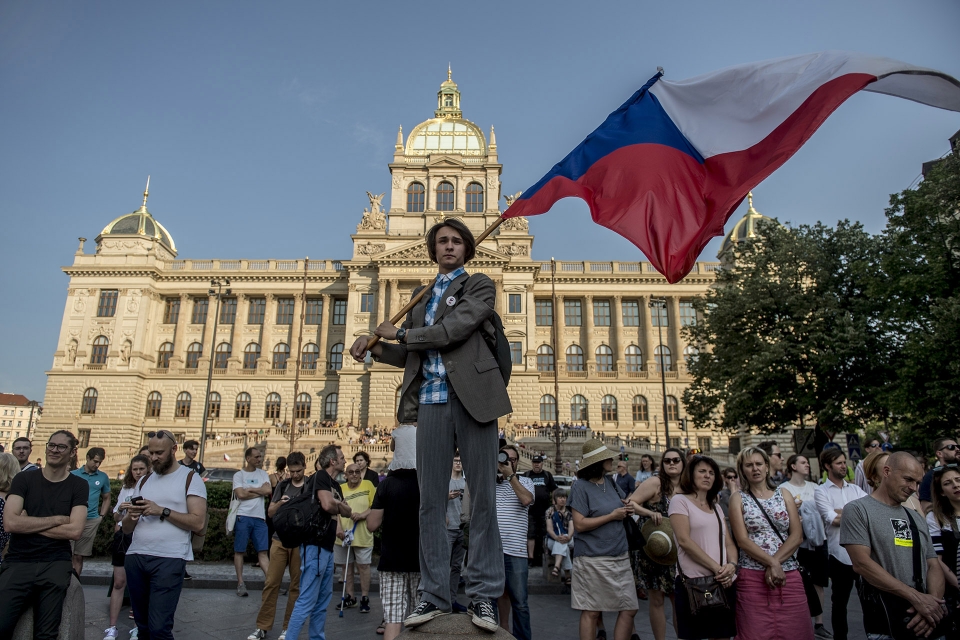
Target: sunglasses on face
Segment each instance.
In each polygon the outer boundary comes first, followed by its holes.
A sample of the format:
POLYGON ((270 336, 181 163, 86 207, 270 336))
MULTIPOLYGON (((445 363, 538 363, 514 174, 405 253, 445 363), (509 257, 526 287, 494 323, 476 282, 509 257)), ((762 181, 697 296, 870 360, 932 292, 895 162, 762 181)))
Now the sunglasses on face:
POLYGON ((736 480, 737 478, 737 476, 727 475, 729 476, 725 476, 725 479, 728 480, 736 480))
POLYGON ((867 448, 878 448, 881 446, 880 443, 876 442, 870 444, 869 445, 868 443, 867 448))
POLYGON ((956 451, 959 447, 960 449, 960 445, 954 444, 944 445, 939 451, 947 450, 952 451, 956 451))
POLYGON ((176 444, 176 440, 172 433, 168 431, 164 430, 159 430, 154 432, 149 432, 146 434, 148 438, 160 438, 167 437, 171 439, 176 444))
POLYGON ((778 452, 774 452, 776 453, 771 453, 770 456, 771 457, 775 456, 779 458, 782 458, 782 454, 778 452))
POLYGON ((664 458, 662 461, 663 464, 680 464, 682 461, 682 459, 678 457, 679 458, 664 458))

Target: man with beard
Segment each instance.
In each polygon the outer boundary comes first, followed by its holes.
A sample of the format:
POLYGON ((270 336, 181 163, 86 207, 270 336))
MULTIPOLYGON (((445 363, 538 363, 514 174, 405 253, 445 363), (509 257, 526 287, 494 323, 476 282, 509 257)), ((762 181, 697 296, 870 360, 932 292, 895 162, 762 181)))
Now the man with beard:
POLYGON ((11 638, 22 613, 34 606, 34 638, 55 640, 58 636, 64 599, 69 585, 72 568, 70 541, 80 539, 87 516, 88 487, 86 482, 70 473, 69 464, 78 447, 78 440, 69 431, 58 431, 52 434, 46 445, 46 466, 37 473, 20 473, 14 476, 3 512, 3 527, 12 535, 0 578, 0 638, 11 638))
POLYGON ((133 540, 126 554, 125 567, 133 612, 140 637, 156 640, 171 638, 174 617, 183 583, 186 562, 193 559, 191 534, 203 530, 207 508, 205 487, 198 473, 177 463, 176 454, 178 448, 174 435, 167 430, 148 433, 148 449, 154 472, 137 483, 135 495, 130 501, 132 505, 122 521, 123 533, 133 533, 133 540))

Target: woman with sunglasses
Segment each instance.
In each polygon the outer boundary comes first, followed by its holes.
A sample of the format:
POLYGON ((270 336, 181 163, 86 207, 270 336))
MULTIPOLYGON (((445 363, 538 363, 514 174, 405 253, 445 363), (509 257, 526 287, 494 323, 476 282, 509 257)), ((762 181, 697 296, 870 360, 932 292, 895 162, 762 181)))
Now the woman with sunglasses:
MULTIPOLYGON (((679 488, 680 478, 685 466, 685 457, 678 448, 668 448, 661 457, 659 475, 651 477, 638 485, 630 499, 633 504, 635 513, 640 516, 638 526, 642 528, 648 519, 658 526, 667 515, 671 499, 679 488)), ((649 557, 641 550, 630 553, 637 586, 647 591, 649 600, 649 614, 651 627, 655 640, 664 640, 666 632, 665 597, 669 597, 673 603, 676 572, 675 566, 659 564, 649 557)), ((676 629, 676 611, 674 606, 673 617, 676 629)))
POLYGON ((738 640, 814 640, 814 630, 795 553, 804 538, 797 505, 789 492, 773 487, 769 456, 760 447, 748 447, 740 452, 737 459, 738 472, 743 479, 744 489, 732 497, 730 507, 731 528, 741 551, 739 559, 737 615, 738 640))
POLYGON ((954 625, 960 624, 960 590, 957 585, 960 580, 960 467, 955 462, 934 470, 931 487, 933 500, 932 510, 926 517, 929 532, 946 580, 945 598, 954 620, 954 625))

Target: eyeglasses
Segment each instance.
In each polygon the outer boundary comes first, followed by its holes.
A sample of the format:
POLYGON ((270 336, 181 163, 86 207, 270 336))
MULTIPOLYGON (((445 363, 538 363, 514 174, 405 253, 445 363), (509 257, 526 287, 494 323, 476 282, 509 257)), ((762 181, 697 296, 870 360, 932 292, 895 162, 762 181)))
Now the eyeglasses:
POLYGON ((164 430, 159 430, 154 432, 149 432, 146 434, 148 438, 158 438, 169 437, 176 444, 176 439, 173 434, 168 431, 164 430))
POLYGON ((456 459, 452 462, 455 464, 462 464, 461 460, 460 459, 456 459))
POLYGON ((361 471, 357 470, 353 470, 355 471, 348 471, 347 470, 346 475, 359 475, 361 471))
POLYGON ((952 451, 956 451, 959 447, 960 448, 957 444, 950 444, 942 447, 937 451, 941 451, 946 450, 952 451))
POLYGON ((67 451, 71 446, 64 444, 49 442, 45 444, 48 451, 54 451, 62 453, 67 451))
POLYGON ((662 461, 663 464, 680 464, 682 461, 682 459, 678 457, 676 458, 664 458, 662 461))

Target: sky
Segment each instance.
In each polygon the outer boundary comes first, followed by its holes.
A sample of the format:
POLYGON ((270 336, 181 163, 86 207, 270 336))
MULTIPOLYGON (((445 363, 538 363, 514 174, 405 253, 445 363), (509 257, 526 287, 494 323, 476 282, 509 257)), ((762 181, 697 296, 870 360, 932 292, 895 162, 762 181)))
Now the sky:
MULTIPOLYGON (((5 0, 0 3, 0 213, 4 233, 0 259, 0 390, 42 400, 63 314, 68 280, 60 267, 71 264, 79 236, 88 237, 87 252, 106 223, 139 207, 147 174, 151 175, 149 210, 172 234, 181 258, 350 258, 350 235, 368 203, 365 191, 389 191, 389 169, 398 125, 406 132, 431 116, 449 63, 460 89, 464 116, 486 132, 495 125, 504 195, 530 187, 662 66, 668 79, 679 80, 735 64, 831 49, 851 50, 894 58, 960 76, 960 4, 954 0, 757 2, 569 2, 565 0, 466 3, 390 2, 60 2, 5 0)), ((791 160, 754 189, 755 207, 791 225, 854 219, 874 234, 883 230, 889 195, 915 185, 922 163, 948 152, 948 138, 960 128, 960 115, 882 95, 861 93, 847 101, 791 160)), ((634 245, 591 221, 584 202, 568 198, 530 221, 535 259, 644 260, 634 245)), ((700 257, 714 261, 719 238, 700 257)), ((745 203, 727 222, 727 231, 745 211, 745 203)))

